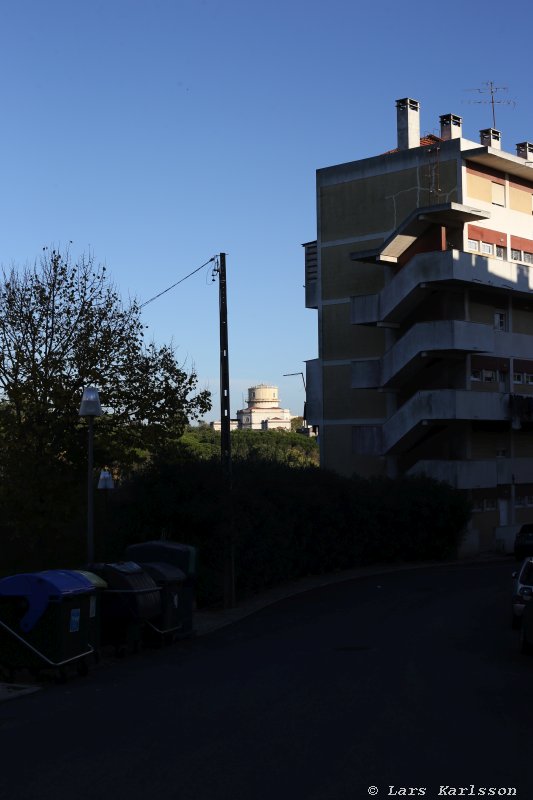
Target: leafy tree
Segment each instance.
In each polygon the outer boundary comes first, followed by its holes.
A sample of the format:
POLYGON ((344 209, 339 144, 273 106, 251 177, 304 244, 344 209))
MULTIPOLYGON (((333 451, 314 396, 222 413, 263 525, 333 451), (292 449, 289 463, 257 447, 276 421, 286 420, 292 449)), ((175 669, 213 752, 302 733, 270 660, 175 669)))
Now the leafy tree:
POLYGON ((79 485, 86 461, 86 423, 77 416, 84 385, 98 386, 105 415, 95 425, 95 464, 115 466, 124 474, 164 449, 174 447, 189 421, 198 418, 211 408, 209 391, 196 392, 197 378, 194 370, 188 372, 176 360, 173 345, 145 344, 140 305, 134 300, 124 304, 107 276, 106 267, 96 263, 92 254, 73 261, 68 251, 44 249, 41 259, 33 268, 3 270, 0 279, 0 468, 2 480, 0 495, 4 515, 15 529, 51 525, 50 510, 56 518, 71 518, 68 495, 73 505, 80 505, 74 487, 79 485))

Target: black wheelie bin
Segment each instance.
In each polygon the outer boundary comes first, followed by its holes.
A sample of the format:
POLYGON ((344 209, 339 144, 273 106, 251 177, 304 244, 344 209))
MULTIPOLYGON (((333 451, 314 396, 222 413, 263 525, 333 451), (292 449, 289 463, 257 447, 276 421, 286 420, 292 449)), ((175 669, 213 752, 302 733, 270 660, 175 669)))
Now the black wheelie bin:
POLYGON ((88 565, 88 570, 102 578, 107 584, 107 588, 102 590, 101 636, 103 646, 112 645, 117 655, 123 656, 127 649, 138 650, 143 638, 143 630, 147 623, 161 615, 161 591, 151 576, 138 564, 131 561, 113 563, 100 563, 88 565))
POLYGON ((139 565, 149 574, 160 588, 161 592, 161 615, 148 622, 145 628, 145 640, 151 644, 169 644, 186 633, 190 632, 189 606, 187 602, 186 575, 182 570, 172 564, 161 562, 143 562, 139 565))
POLYGON ((63 570, 51 570, 34 573, 24 573, 0 579, 0 661, 12 674, 16 668, 26 668, 33 674, 52 669, 60 679, 66 679, 68 667, 74 664, 80 674, 87 674, 86 658, 93 653, 89 633, 91 601, 94 597, 94 588, 85 580, 71 571, 63 570))
POLYGON ((180 585, 178 593, 178 601, 180 624, 180 628, 176 633, 177 639, 193 635, 193 614, 197 569, 197 549, 190 545, 167 540, 154 540, 128 546, 126 550, 126 558, 130 558, 138 563, 167 564, 179 569, 184 575, 184 579, 180 585))

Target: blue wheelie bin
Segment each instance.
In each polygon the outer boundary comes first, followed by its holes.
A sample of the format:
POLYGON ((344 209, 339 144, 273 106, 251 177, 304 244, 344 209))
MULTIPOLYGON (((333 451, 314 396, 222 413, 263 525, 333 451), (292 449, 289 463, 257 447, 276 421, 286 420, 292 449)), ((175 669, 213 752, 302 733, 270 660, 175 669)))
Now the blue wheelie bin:
POLYGON ((0 661, 12 672, 18 668, 26 668, 34 674, 44 669, 53 669, 63 678, 69 665, 75 665, 82 675, 87 671, 86 657, 93 653, 89 635, 89 626, 91 601, 94 596, 94 588, 80 576, 66 570, 51 570, 35 573, 24 573, 0 579, 0 661))

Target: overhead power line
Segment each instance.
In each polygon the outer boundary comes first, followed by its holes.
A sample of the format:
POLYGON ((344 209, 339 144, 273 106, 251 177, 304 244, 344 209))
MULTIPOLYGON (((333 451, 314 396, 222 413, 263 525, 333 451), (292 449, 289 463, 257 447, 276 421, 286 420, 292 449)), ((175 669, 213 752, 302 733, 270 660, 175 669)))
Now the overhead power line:
POLYGON ((215 255, 207 261, 187 275, 182 278, 164 290, 154 296, 140 305, 141 310, 147 305, 160 297, 174 288, 178 285, 198 272, 212 262, 215 261, 215 255))

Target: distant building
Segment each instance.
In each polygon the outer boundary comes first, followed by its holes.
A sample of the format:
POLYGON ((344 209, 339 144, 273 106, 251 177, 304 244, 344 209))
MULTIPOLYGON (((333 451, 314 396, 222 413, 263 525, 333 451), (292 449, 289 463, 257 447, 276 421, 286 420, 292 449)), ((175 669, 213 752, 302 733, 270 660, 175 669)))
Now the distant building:
MULTIPOLYGON (((216 431, 221 431, 221 422, 220 420, 218 421, 213 421, 210 423, 210 427, 216 431)), ((234 419, 230 419, 230 430, 234 430, 238 428, 238 421, 234 419)))
POLYGON ((274 429, 291 430, 291 417, 290 410, 281 408, 279 404, 278 387, 266 384, 259 384, 248 389, 247 407, 237 411, 238 428, 250 430, 270 430, 274 429))

